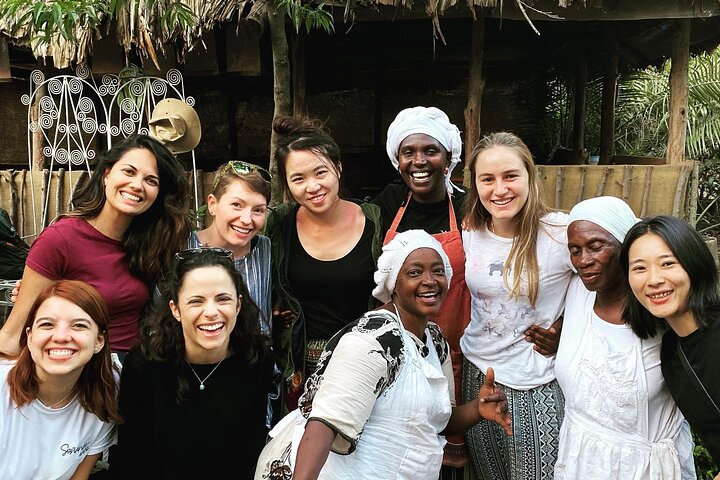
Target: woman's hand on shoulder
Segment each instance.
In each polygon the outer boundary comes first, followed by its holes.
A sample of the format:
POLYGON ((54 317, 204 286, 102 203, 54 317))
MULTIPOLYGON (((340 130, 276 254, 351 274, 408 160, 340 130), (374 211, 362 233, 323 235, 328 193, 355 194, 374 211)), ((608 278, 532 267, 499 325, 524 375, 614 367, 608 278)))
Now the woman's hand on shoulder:
POLYGON ((14 303, 16 302, 19 295, 22 280, 18 280, 16 285, 15 286, 12 290, 10 296, 10 300, 13 304, 14 303))
POLYGON ((481 417, 487 420, 493 421, 502 427, 507 435, 512 435, 512 421, 506 396, 504 392, 495 386, 494 375, 494 369, 488 368, 485 380, 481 386, 478 393, 478 411, 481 417))
POLYGON ((551 356, 556 354, 559 347, 559 344, 563 321, 563 317, 558 318, 548 330, 537 325, 533 325, 525 331, 525 340, 535 344, 534 349, 539 353, 546 356, 551 356))

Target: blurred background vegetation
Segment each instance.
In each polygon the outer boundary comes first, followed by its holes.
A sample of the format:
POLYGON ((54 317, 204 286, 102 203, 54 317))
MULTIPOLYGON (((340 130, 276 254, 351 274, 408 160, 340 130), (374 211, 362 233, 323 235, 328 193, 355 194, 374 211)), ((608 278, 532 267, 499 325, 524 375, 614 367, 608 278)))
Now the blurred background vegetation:
MULTIPOLYGON (((700 176, 696 227, 702 235, 719 237, 720 233, 720 206, 717 201, 720 190, 720 48, 713 51, 691 57, 689 65, 689 92, 687 120, 686 158, 700 162, 700 176)), ((634 155, 652 157, 664 157, 668 139, 668 118, 670 61, 666 61, 663 65, 642 70, 624 72, 619 76, 615 126, 615 154, 620 155, 634 155)), ((569 147, 572 128, 574 79, 565 77, 551 80, 548 84, 548 100, 544 128, 548 145, 558 147, 569 147)), ((588 80, 586 95, 586 111, 585 146, 591 155, 598 155, 600 139, 600 110, 602 95, 602 78, 588 80)))

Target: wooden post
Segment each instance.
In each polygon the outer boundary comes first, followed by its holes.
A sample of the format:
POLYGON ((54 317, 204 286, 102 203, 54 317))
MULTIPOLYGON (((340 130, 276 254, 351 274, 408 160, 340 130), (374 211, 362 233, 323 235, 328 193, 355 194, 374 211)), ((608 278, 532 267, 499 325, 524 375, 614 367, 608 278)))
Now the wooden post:
POLYGON ((685 154, 685 148, 688 99, 688 67, 689 57, 690 19, 675 20, 675 27, 672 40, 672 52, 670 78, 670 99, 668 133, 667 163, 671 164, 683 162, 685 154))
POLYGON ((573 151, 573 164, 584 164, 584 145, 585 125, 586 103, 587 65, 585 53, 584 49, 579 56, 575 79, 573 110, 573 126, 571 144, 573 151))
POLYGON ((465 164, 463 185, 467 186, 472 179, 470 179, 470 174, 467 168, 470 162, 473 149, 479 138, 480 132, 481 106, 482 97, 484 89, 484 81, 482 77, 482 73, 484 50, 484 15, 480 14, 473 22, 472 27, 469 80, 468 89, 468 102, 464 112, 465 128, 464 151, 465 164))
POLYGON ((606 40, 606 47, 608 55, 604 69, 604 73, 601 112, 601 126, 600 139, 599 164, 607 165, 611 164, 614 151, 615 105, 617 90, 618 64, 618 42, 613 31, 609 31, 606 40))
POLYGON ((305 53, 306 35, 305 30, 302 29, 293 35, 292 50, 292 62, 291 66, 292 70, 293 108, 293 114, 296 116, 306 114, 306 58, 305 53))

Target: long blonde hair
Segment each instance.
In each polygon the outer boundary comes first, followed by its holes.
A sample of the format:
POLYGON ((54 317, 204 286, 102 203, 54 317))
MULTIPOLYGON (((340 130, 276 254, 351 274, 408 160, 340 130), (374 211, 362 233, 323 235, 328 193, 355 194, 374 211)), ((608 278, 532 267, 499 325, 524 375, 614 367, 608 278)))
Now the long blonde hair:
POLYGON ((468 230, 476 230, 491 225, 492 217, 480 200, 476 180, 476 163, 480 154, 494 147, 504 147, 513 150, 523 162, 528 174, 528 198, 519 212, 518 234, 513 240, 512 246, 503 270, 503 282, 509 287, 511 297, 519 297, 521 293, 521 277, 523 272, 527 274, 528 296, 531 304, 534 308, 537 299, 539 287, 539 268, 537 256, 537 239, 542 217, 551 210, 545 204, 541 186, 537 178, 536 166, 528 147, 517 135, 509 132, 495 132, 487 135, 480 139, 473 150, 468 167, 472 178, 465 200, 465 214, 463 220, 463 227, 468 230), (512 282, 508 281, 508 270, 512 270, 512 282))

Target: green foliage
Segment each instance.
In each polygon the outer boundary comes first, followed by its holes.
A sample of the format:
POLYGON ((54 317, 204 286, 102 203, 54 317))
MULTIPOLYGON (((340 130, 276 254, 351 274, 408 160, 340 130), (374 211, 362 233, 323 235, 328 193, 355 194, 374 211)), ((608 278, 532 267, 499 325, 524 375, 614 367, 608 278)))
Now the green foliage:
MULTIPOLYGON (((720 232, 720 203, 717 199, 720 194, 720 49, 692 57, 689 62, 686 149, 687 158, 700 161, 697 228, 703 234, 717 236, 720 232)), ((669 106, 669 83, 670 61, 659 68, 651 67, 643 70, 626 72, 619 79, 617 100, 615 112, 615 149, 618 154, 657 157, 665 157, 668 138, 669 106)), ((549 102, 546 111, 546 137, 552 146, 569 146, 572 129, 572 114, 573 84, 569 80, 557 79, 548 83, 549 102)), ((601 80, 596 79, 588 82, 586 93, 585 146, 591 152, 596 152, 599 147, 600 107, 602 97, 601 80)))
POLYGON ((117 19, 123 9, 133 10, 137 19, 141 5, 144 10, 151 11, 158 6, 159 18, 158 29, 171 32, 178 28, 182 29, 193 27, 197 22, 195 15, 188 5, 179 0, 161 4, 156 0, 0 0, 0 15, 4 18, 12 18, 11 35, 16 36, 22 29, 27 28, 30 40, 33 45, 46 45, 57 35, 67 40, 72 40, 78 27, 82 28, 99 29, 105 18, 117 19))
POLYGON ((713 480, 718 472, 718 468, 714 463, 708 451, 702 444, 699 438, 693 432, 693 441, 695 442, 694 455, 695 465, 697 477, 698 480, 713 480))
POLYGON ((334 32, 334 23, 332 14, 324 9, 325 3, 316 4, 302 3, 302 0, 280 0, 278 4, 278 8, 285 8, 288 16, 292 21, 296 31, 298 34, 303 24, 308 34, 312 29, 321 29, 329 34, 334 32))
POLYGON ((104 17, 108 12, 108 6, 107 2, 95 0, 0 0, 0 15, 4 18, 13 18, 11 35, 16 35, 22 28, 29 28, 29 38, 33 44, 48 44, 54 35, 59 35, 68 40, 74 38, 75 27, 84 27, 97 28, 104 17))

